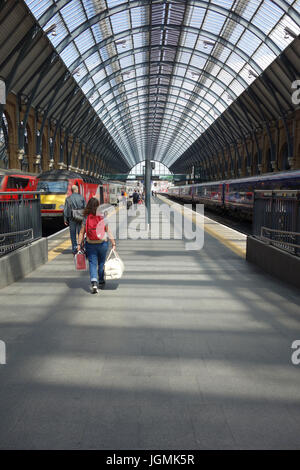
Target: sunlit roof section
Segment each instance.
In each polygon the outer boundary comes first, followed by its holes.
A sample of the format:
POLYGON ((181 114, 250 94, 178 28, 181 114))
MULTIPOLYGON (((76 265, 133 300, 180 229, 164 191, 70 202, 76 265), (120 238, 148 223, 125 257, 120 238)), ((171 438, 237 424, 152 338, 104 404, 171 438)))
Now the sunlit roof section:
POLYGON ((218 0, 170 1, 74 0, 25 0, 28 6, 44 30, 122 152, 131 167, 147 158, 162 162, 169 167, 243 93, 300 33, 300 0, 218 0))

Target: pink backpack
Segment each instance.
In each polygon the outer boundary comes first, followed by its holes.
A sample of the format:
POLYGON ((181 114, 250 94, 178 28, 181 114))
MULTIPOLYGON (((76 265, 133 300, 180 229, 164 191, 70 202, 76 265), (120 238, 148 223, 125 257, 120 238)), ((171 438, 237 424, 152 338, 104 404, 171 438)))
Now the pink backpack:
POLYGON ((86 221, 86 234, 88 239, 94 241, 101 240, 105 238, 105 224, 104 217, 102 216, 94 216, 93 214, 89 214, 86 221))

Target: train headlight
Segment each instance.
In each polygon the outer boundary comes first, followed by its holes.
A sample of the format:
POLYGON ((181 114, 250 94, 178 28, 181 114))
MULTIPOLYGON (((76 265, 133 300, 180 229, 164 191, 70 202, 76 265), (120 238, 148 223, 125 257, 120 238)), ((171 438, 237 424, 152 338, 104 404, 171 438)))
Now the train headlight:
POLYGON ((64 205, 60 205, 59 208, 60 209, 64 209, 64 205))

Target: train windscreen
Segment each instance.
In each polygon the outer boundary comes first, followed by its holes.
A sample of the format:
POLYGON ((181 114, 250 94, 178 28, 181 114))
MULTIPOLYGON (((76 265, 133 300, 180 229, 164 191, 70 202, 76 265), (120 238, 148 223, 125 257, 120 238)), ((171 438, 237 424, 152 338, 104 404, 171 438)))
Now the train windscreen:
POLYGON ((24 189, 28 186, 29 180, 30 179, 24 178, 20 178, 12 176, 9 176, 8 178, 7 185, 7 189, 13 189, 20 190, 24 189))
POLYGON ((68 181, 66 180, 60 180, 58 181, 39 181, 38 183, 37 190, 45 192, 47 194, 53 193, 58 194, 65 194, 67 193, 68 185, 68 181))

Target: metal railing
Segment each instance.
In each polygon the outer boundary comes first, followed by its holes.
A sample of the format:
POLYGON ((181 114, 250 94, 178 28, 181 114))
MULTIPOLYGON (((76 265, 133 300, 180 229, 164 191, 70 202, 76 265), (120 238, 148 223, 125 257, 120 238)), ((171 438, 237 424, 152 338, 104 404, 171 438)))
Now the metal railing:
POLYGON ((253 235, 264 241, 290 253, 300 256, 300 190, 278 190, 274 191, 268 190, 255 191, 254 203, 253 226, 253 235))
POLYGON ((0 192, 0 257, 34 241, 42 237, 42 225, 40 207, 40 196, 41 192, 33 191, 13 191, 9 192, 0 192))

